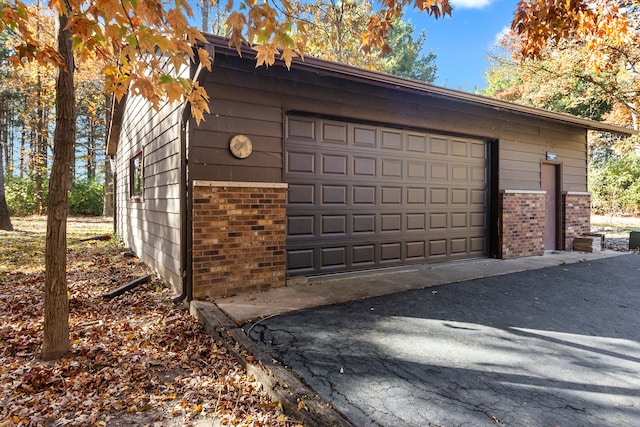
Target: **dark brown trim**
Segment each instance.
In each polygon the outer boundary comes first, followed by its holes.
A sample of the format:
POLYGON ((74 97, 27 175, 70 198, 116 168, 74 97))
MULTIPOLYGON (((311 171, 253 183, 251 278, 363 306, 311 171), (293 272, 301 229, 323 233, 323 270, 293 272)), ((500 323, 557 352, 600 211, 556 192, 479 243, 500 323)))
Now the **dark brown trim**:
POLYGON ((489 151, 488 155, 489 189, 489 198, 487 207, 488 223, 488 230, 489 250, 488 255, 492 258, 500 258, 501 249, 499 235, 499 217, 500 213, 499 206, 499 173, 500 169, 499 158, 499 140, 488 140, 487 143, 489 151))

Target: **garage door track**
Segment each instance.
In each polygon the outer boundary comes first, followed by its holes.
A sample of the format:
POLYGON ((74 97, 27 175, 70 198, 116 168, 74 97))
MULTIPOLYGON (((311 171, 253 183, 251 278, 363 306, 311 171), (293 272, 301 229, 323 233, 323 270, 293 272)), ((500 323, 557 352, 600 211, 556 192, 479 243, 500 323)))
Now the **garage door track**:
POLYGON ((269 318, 245 327, 252 338, 260 342, 263 349, 288 366, 356 426, 591 426, 640 425, 640 255, 626 255, 608 259, 554 267, 456 283, 306 310, 269 318))

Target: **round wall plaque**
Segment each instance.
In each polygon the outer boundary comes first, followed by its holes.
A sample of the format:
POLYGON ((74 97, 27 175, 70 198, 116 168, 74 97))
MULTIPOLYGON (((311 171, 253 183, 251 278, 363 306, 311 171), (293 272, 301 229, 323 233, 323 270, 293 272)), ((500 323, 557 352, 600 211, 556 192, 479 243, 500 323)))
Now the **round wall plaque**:
POLYGON ((229 146, 231 152, 235 157, 240 159, 244 159, 250 156, 252 152, 252 143, 250 139, 245 135, 235 135, 231 140, 229 146))

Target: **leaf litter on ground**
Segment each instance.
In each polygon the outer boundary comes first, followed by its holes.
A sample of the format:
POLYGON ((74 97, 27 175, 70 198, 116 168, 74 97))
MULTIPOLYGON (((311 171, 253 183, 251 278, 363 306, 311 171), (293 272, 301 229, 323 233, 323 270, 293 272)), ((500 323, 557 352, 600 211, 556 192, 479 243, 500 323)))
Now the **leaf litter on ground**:
POLYGON ((44 303, 44 272, 43 257, 46 221, 45 217, 13 218, 15 232, 0 231, 0 304, 3 308, 0 325, 0 426, 177 426, 198 424, 228 426, 295 426, 300 424, 284 415, 279 404, 271 402, 268 396, 219 341, 210 336, 187 311, 171 302, 172 292, 156 277, 119 297, 107 301, 102 294, 151 271, 138 259, 122 256, 123 246, 114 239, 79 242, 79 239, 111 232, 110 219, 72 218, 68 221, 68 254, 67 271, 69 294, 71 351, 65 358, 52 362, 43 362, 38 357, 42 338, 44 303))

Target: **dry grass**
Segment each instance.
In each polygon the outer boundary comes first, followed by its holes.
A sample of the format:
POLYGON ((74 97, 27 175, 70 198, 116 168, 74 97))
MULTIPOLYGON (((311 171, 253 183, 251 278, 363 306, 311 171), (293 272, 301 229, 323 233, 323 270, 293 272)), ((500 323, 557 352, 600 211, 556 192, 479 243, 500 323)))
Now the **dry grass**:
POLYGON ((596 230, 605 231, 606 237, 615 238, 629 238, 629 231, 640 231, 640 218, 634 217, 597 216, 596 214, 591 217, 591 228, 596 230))

